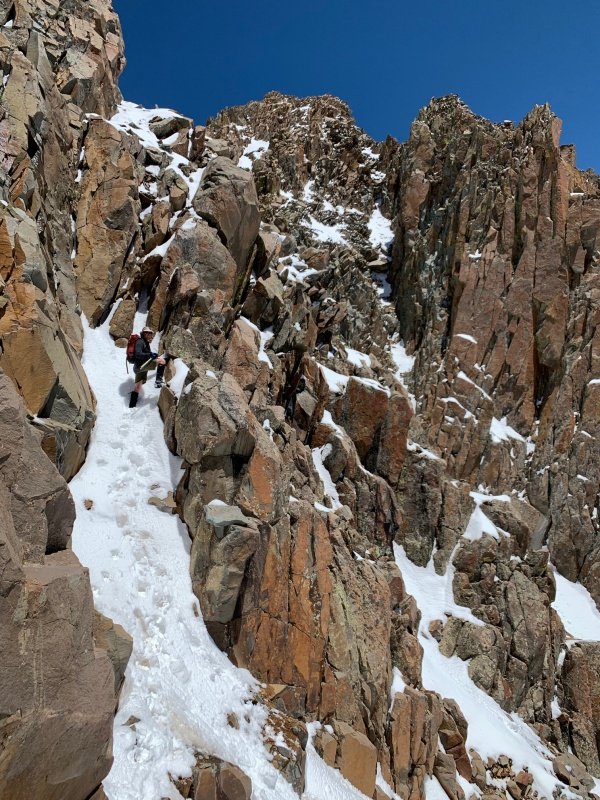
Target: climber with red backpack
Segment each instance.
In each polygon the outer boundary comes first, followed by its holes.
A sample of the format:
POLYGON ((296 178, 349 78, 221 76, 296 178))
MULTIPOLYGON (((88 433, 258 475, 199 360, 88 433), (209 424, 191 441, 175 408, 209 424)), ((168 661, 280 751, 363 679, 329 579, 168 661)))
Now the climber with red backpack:
POLYGON ((134 408, 137 404, 142 387, 147 380, 148 372, 156 370, 155 387, 160 388, 163 384, 165 367, 172 357, 167 353, 160 355, 151 350, 150 345, 155 333, 151 328, 146 326, 142 330, 140 334, 132 334, 127 342, 126 361, 134 365, 135 386, 130 395, 129 408, 134 408))

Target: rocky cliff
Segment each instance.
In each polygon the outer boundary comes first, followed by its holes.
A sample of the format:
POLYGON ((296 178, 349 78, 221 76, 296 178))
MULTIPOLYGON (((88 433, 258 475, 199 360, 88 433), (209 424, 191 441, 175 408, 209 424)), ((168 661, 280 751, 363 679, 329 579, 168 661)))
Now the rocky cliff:
MULTIPOLYGON (((172 502, 190 535, 190 581, 213 644, 262 683, 252 702, 264 709, 264 744, 290 790, 311 798, 328 796, 306 782, 306 759, 314 750, 368 798, 498 796, 588 796, 600 777, 599 654, 597 415, 600 368, 595 360, 600 179, 577 170, 573 149, 559 145, 560 124, 547 107, 536 107, 519 125, 488 123, 453 96, 434 100, 418 115, 407 143, 375 142, 356 126, 346 105, 330 95, 299 100, 271 92, 264 100, 225 110, 202 127, 175 112, 122 103, 116 83, 124 58, 118 22, 107 2, 37 3, 4 3, 0 15, 2 198, 0 210, 0 404, 3 550, 0 797, 87 799, 109 771, 112 716, 129 649, 124 632, 93 612, 88 576, 68 547, 75 512, 65 483, 81 468, 94 421, 95 402, 82 365, 82 312, 91 326, 106 325, 117 347, 123 347, 141 312, 162 334, 161 345, 189 369, 183 385, 162 388, 159 401, 166 444, 184 468, 172 502), (593 620, 583 632, 578 616, 593 620)), ((197 746, 193 731, 188 741, 198 759, 191 775, 172 772, 174 797, 249 797, 251 782, 238 767, 197 746)))
POLYGON ((0 797, 10 800, 33 797, 60 800, 89 797, 111 767, 112 724, 116 702, 112 645, 100 645, 106 639, 130 649, 127 635, 94 612, 88 572, 68 549, 75 511, 65 480, 73 476, 83 461, 94 418, 94 400, 81 364, 82 333, 72 252, 74 246, 79 153, 88 113, 112 115, 120 98, 116 82, 124 59, 119 24, 108 2, 17 2, 0 2, 0 64, 3 76, 0 97, 0 558, 0 797))

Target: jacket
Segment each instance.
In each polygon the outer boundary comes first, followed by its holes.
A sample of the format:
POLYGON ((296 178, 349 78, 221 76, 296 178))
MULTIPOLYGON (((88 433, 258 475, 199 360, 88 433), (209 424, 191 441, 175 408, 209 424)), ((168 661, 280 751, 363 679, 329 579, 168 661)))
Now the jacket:
POLYGON ((145 363, 151 359, 157 358, 158 354, 150 350, 150 344, 141 336, 135 343, 134 362, 134 366, 136 370, 139 370, 145 363))

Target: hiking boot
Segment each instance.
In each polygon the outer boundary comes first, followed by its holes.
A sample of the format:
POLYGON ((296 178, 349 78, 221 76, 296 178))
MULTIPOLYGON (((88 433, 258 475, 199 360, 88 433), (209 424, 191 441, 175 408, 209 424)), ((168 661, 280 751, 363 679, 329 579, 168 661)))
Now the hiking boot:
POLYGON ((132 391, 130 395, 129 408, 133 408, 136 407, 138 401, 139 393, 135 391, 132 391))
POLYGON ((164 385, 164 381, 163 378, 159 378, 157 377, 154 384, 156 388, 160 388, 164 385))

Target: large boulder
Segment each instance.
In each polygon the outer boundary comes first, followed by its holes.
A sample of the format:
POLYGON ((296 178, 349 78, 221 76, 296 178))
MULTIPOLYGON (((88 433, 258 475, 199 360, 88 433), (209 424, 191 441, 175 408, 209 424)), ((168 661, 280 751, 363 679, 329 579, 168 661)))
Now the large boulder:
POLYGON ((193 200, 193 205, 198 215, 215 227, 223 241, 232 254, 239 268, 245 270, 251 251, 259 232, 260 216, 256 191, 252 177, 247 171, 238 167, 226 157, 217 157, 211 161, 206 169, 200 186, 193 200))
POLYGON ((139 215, 141 208, 138 192, 139 178, 136 159, 141 145, 136 139, 118 130, 106 121, 94 118, 90 122, 85 141, 84 169, 77 212, 77 244, 74 265, 76 269, 78 296, 82 308, 91 325, 98 325, 106 315, 120 282, 123 269, 135 246, 139 227, 139 215))
MULTIPOLYGON (((10 569, 19 571, 19 579, 12 582, 9 591, 0 595, 0 645, 3 655, 3 667, 0 673, 0 716, 3 720, 3 746, 0 752, 0 796, 17 800, 63 800, 67 797, 85 800, 109 771, 112 762, 111 745, 115 697, 113 667, 105 652, 95 649, 92 631, 93 605, 88 574, 70 551, 47 556, 43 564, 19 566, 10 558, 10 569)), ((6 538, 1 534, 0 552, 8 550, 6 538)))
POLYGON ((413 415, 409 399, 406 393, 400 386, 394 394, 373 382, 351 377, 348 381, 344 395, 334 404, 334 415, 336 420, 345 430, 352 440, 364 466, 385 478, 395 487, 398 483, 405 457, 409 423, 413 415))
POLYGON ((333 727, 338 743, 335 764, 345 778, 367 797, 372 797, 375 787, 377 760, 377 750, 365 735, 355 730, 345 723, 336 721, 333 727))
POLYGON ((8 506, 19 535, 19 546, 26 561, 43 563, 44 554, 65 549, 70 536, 75 516, 74 505, 66 483, 42 451, 40 445, 40 438, 26 420, 22 403, 9 379, 0 370, 0 478, 11 493, 8 506))
MULTIPOLYGON (((70 479, 82 465, 94 417, 94 401, 76 349, 77 338, 82 333, 78 318, 79 331, 70 339, 61 327, 69 315, 57 309, 46 272, 46 263, 42 245, 35 222, 18 207, 0 211, 0 279, 3 283, 0 334, 2 345, 0 352, 0 368, 8 374, 18 389, 31 415, 36 416, 45 438, 44 448, 65 477, 70 479)), ((68 330, 73 331, 74 324, 70 324, 68 330)))

